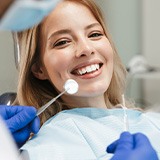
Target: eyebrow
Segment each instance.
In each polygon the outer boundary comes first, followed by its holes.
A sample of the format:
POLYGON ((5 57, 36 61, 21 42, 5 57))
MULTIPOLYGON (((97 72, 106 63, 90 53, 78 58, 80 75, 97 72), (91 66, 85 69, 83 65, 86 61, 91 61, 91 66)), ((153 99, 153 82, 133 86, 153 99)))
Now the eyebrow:
POLYGON ((94 23, 92 24, 91 24, 85 27, 85 29, 88 29, 92 28, 96 26, 102 26, 98 23, 94 23))
MULTIPOLYGON (((67 29, 61 29, 63 30, 59 30, 51 34, 48 39, 49 40, 53 37, 57 35, 64 34, 71 34, 71 30, 67 29)), ((98 23, 95 23, 91 24, 85 27, 86 30, 92 28, 96 26, 102 26, 98 23)))
POLYGON ((61 29, 63 30, 59 30, 53 33, 49 36, 48 40, 57 35, 62 34, 70 33, 72 32, 68 29, 61 29))

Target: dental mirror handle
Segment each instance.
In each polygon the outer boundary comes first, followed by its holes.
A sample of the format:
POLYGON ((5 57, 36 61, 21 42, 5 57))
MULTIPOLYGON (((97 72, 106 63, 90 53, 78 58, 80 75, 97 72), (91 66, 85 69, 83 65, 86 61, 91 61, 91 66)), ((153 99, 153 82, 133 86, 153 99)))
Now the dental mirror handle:
POLYGON ((38 110, 36 115, 38 116, 43 112, 53 103, 62 95, 66 92, 68 91, 66 90, 65 90, 62 92, 57 96, 52 99, 47 103, 40 108, 38 110))
POLYGON ((126 113, 124 116, 124 131, 129 131, 129 126, 128 117, 126 113))

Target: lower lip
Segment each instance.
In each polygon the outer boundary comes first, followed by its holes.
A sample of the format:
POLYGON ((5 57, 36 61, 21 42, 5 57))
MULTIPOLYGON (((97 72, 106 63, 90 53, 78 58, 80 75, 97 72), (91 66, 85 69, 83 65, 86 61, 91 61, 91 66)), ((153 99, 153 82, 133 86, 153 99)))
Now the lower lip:
POLYGON ((77 76, 83 79, 90 79, 98 77, 102 72, 102 69, 103 65, 100 69, 90 73, 83 75, 79 75, 77 76))

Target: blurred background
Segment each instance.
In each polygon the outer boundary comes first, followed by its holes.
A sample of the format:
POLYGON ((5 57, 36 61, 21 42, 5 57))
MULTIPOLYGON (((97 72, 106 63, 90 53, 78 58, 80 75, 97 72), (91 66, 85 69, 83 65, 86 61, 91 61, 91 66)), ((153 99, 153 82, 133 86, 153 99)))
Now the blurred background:
POLYGON ((97 1, 103 10, 103 12, 105 15, 106 21, 116 47, 121 58, 126 67, 130 66, 131 67, 128 78, 128 85, 126 91, 126 95, 132 99, 141 107, 147 107, 149 106, 154 107, 160 106, 160 46, 160 39, 159 41, 160 33, 160 21, 158 18, 160 14, 160 0, 154 0, 153 1, 147 0, 120 0, 122 1, 114 0, 97 0, 97 1))
MULTIPOLYGON (((122 60, 129 72, 127 79, 126 96, 133 100, 139 106, 143 108, 146 107, 154 107, 158 108, 160 101, 160 46, 160 39, 159 41, 160 33, 160 22, 159 18, 160 12, 160 0, 120 0, 95 0, 99 5, 101 7, 104 14, 107 25, 118 52, 122 60)), ((12 36, 10 32, 3 31, 5 32, 0 32, 0 52, 4 53, 0 55, 0 94, 8 92, 16 92, 17 80, 18 73, 15 65, 14 52, 14 48, 12 36)))

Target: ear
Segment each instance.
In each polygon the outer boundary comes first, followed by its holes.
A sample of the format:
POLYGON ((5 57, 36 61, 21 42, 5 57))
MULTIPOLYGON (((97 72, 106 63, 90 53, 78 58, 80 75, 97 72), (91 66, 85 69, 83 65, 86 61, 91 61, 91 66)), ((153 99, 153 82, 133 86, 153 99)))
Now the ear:
POLYGON ((42 67, 40 67, 40 65, 36 63, 34 63, 31 68, 31 70, 34 76, 39 79, 41 80, 45 80, 49 78, 48 77, 45 71, 44 71, 42 67))

